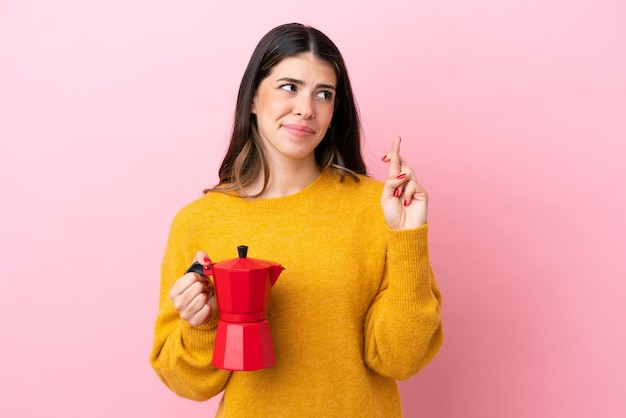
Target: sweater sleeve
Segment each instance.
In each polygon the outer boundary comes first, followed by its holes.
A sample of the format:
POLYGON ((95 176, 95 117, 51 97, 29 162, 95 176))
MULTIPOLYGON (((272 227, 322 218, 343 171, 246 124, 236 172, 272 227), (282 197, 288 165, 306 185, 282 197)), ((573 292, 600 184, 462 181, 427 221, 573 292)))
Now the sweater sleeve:
POLYGON ((150 360, 152 366, 161 380, 174 392, 180 396, 198 401, 206 400, 220 393, 228 380, 230 372, 214 368, 211 363, 216 331, 218 314, 214 313, 212 319, 206 324, 195 327, 180 317, 169 296, 169 291, 176 280, 181 277, 192 260, 178 247, 183 234, 178 232, 181 228, 175 221, 171 231, 161 269, 161 283, 159 309, 154 330, 154 340, 150 360))
POLYGON ((389 231, 386 261, 381 287, 367 314, 365 324, 365 360, 369 367, 381 375, 398 380, 409 378, 420 370, 435 356, 443 342, 443 332, 441 322, 441 294, 436 284, 429 259, 427 241, 428 226, 425 225, 415 230, 403 231, 389 231))

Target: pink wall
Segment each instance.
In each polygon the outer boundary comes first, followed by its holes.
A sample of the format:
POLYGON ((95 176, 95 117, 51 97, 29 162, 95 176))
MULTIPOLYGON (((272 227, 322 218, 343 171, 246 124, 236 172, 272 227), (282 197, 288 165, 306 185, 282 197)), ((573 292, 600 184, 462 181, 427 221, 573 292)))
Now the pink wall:
POLYGON ((0 312, 2 316, 0 416, 10 417, 210 417, 218 401, 199 404, 175 397, 159 382, 148 363, 157 298, 160 261, 169 224, 175 211, 212 183, 227 140, 239 77, 258 38, 277 23, 300 21, 318 26, 333 38, 345 54, 361 108, 368 142, 365 153, 374 175, 383 175, 381 158, 395 134, 403 134, 403 150, 431 195, 431 242, 433 263, 444 295, 445 344, 439 356, 421 374, 401 384, 407 417, 614 417, 626 409, 624 339, 626 171, 622 161, 626 155, 626 3, 620 0, 434 1, 383 2, 384 6, 321 0, 313 4, 271 0, 242 7, 206 1, 64 1, 5 0, 0 3, 0 255, 0 312))

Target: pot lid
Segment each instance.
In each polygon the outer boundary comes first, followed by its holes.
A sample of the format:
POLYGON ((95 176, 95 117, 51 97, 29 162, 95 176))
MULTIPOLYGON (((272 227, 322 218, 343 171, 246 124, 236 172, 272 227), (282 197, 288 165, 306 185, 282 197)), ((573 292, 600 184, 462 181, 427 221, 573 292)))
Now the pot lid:
POLYGON ((271 262, 247 257, 248 246, 243 245, 237 246, 239 257, 219 262, 213 265, 213 268, 215 268, 232 271, 245 271, 263 269, 267 269, 273 265, 271 262))

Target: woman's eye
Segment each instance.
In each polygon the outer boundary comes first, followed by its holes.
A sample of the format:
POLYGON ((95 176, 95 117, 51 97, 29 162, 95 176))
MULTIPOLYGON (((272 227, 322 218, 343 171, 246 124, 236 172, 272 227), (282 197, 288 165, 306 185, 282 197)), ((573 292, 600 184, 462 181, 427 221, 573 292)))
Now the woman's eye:
POLYGON ((330 100, 332 97, 332 93, 328 91, 322 91, 318 93, 317 96, 325 100, 330 100))
POLYGON ((285 84, 279 87, 282 89, 288 91, 296 91, 296 86, 293 84, 285 84))

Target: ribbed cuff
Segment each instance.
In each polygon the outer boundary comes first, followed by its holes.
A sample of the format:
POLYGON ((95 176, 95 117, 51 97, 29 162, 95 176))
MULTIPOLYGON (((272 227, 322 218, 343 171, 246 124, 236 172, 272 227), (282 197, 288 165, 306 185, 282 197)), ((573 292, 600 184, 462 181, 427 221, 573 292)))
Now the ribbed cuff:
POLYGON ((430 268, 428 249, 428 223, 416 229, 410 230, 390 230, 388 239, 387 264, 387 271, 389 283, 387 291, 395 302, 397 309, 408 310, 422 309, 436 301, 431 287, 430 268))
POLYGON ((192 326, 188 321, 182 321, 183 323, 182 336, 184 345, 190 350, 197 352, 207 352, 211 357, 215 341, 218 316, 216 311, 214 312, 212 317, 208 323, 198 326, 192 326))

